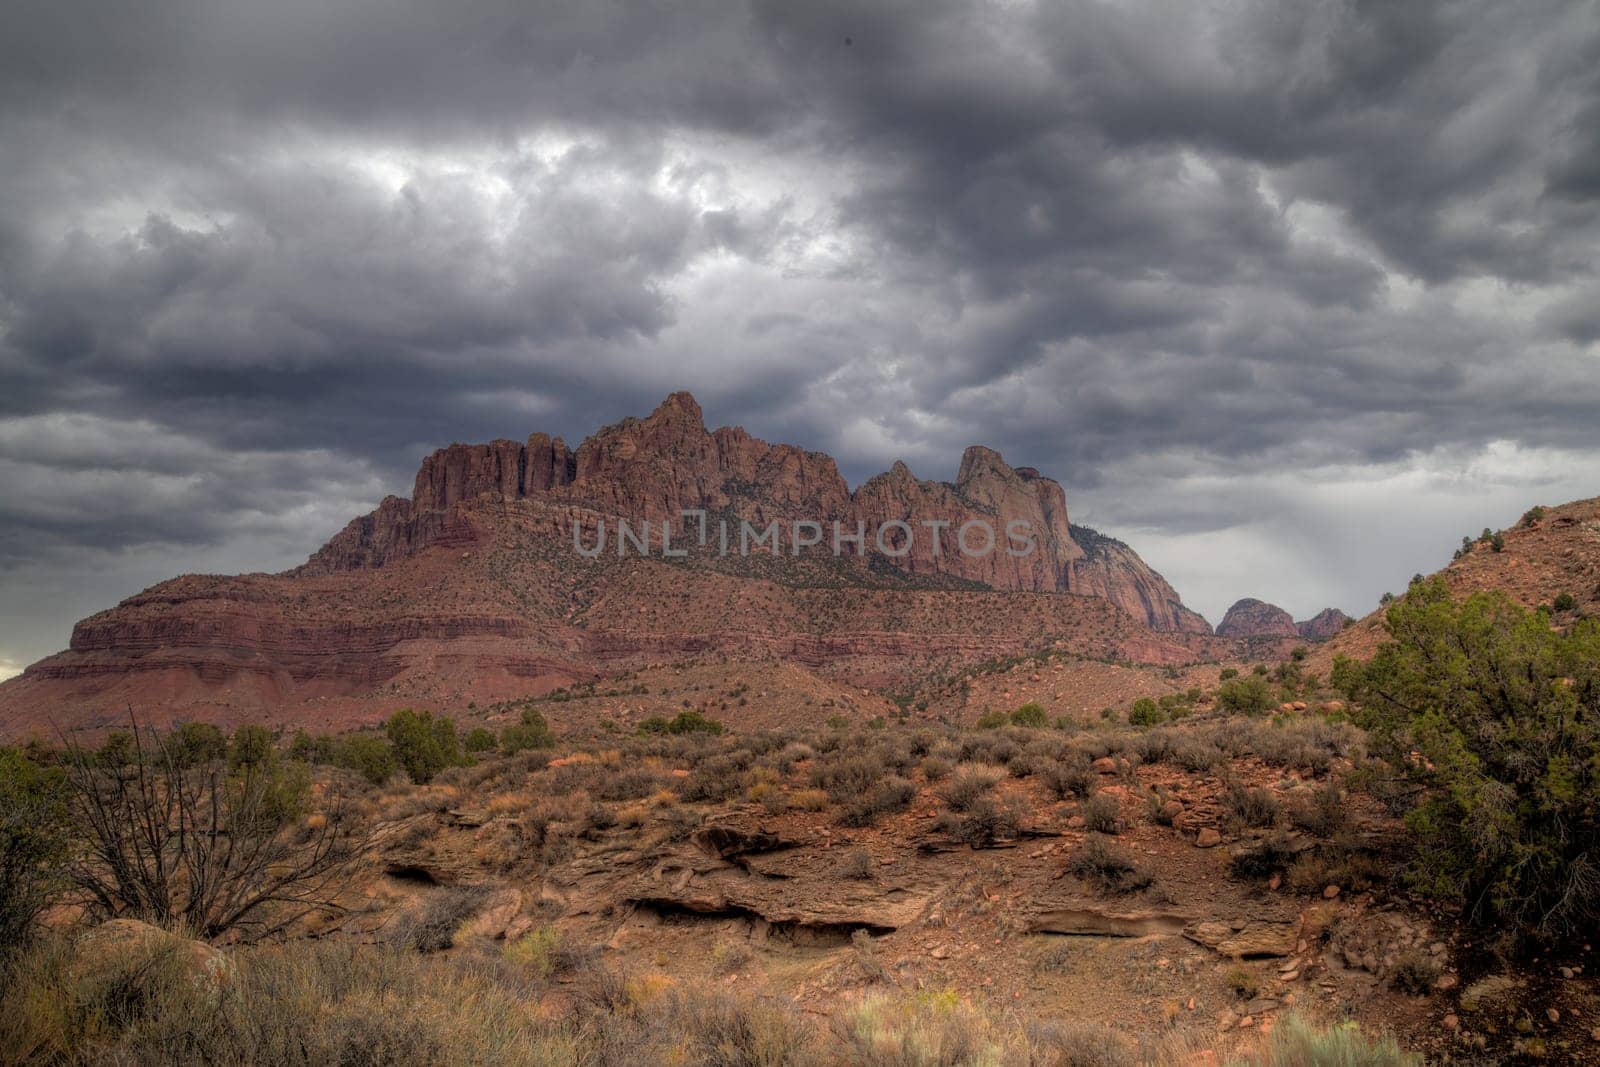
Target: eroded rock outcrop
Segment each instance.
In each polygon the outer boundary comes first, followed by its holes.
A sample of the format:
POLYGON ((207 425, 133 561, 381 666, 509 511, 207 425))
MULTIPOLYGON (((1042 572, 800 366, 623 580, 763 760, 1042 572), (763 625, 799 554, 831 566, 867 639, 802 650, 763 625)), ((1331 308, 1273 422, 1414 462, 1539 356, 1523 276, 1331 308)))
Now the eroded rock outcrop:
POLYGON ((1243 598, 1230 607, 1216 629, 1218 635, 1229 637, 1298 637, 1299 632, 1293 619, 1287 612, 1275 605, 1252 598, 1243 598))
POLYGON ((734 426, 708 431, 693 396, 675 392, 646 418, 629 418, 601 430, 571 452, 560 439, 536 433, 523 446, 504 439, 484 445, 450 445, 424 460, 409 501, 389 497, 375 512, 353 521, 301 568, 312 575, 380 566, 447 539, 451 544, 470 544, 470 532, 450 520, 454 505, 473 498, 557 500, 627 520, 671 521, 680 538, 695 528, 683 511, 700 511, 763 529, 773 521, 811 520, 823 525, 823 551, 831 551, 833 524, 838 523, 844 555, 877 557, 910 576, 952 578, 1006 591, 1071 592, 1108 599, 1156 630, 1208 633, 1206 621, 1183 606, 1174 589, 1123 543, 1070 525, 1064 489, 1032 468, 1012 468, 996 450, 974 445, 965 451, 954 483, 919 479, 901 462, 851 492, 831 457, 788 445, 767 443, 734 426), (864 546, 848 539, 856 531, 867 532, 864 546))
POLYGON ((398 700, 526 695, 593 678, 622 664, 701 653, 774 657, 843 674, 864 685, 896 684, 937 664, 1016 654, 1045 638, 1090 656, 1174 665, 1207 658, 1208 626, 1127 546, 1070 523, 1061 485, 982 446, 967 448, 953 482, 920 480, 902 463, 851 492, 831 457, 759 440, 738 427, 708 431, 693 397, 678 392, 647 417, 606 426, 574 449, 548 435, 442 448, 421 463, 410 499, 391 497, 344 528, 300 568, 281 575, 185 576, 162 583, 76 625, 69 650, 41 661, 0 689, 0 728, 17 735, 63 718, 93 730, 118 725, 132 705, 159 717, 185 716, 229 724, 267 716, 288 725, 362 721, 398 700), (699 510, 713 523, 808 521, 866 532, 865 545, 843 545, 847 559, 831 559, 831 537, 797 560, 786 537, 783 554, 726 561, 702 548, 683 561, 614 556, 616 519, 678 520, 677 545, 692 539, 681 512, 699 510), (574 522, 592 530, 602 521, 612 524, 612 555, 585 559, 571 545, 574 522), (1032 552, 1008 553, 1013 528, 1033 538, 1032 552), (875 544, 880 527, 888 534, 884 553, 875 544))
POLYGON ((1310 641, 1319 641, 1328 639, 1341 632, 1353 619, 1337 608, 1327 608, 1310 618, 1296 623, 1296 629, 1301 637, 1310 641))
POLYGON ((1126 544, 1082 525, 1072 527, 1073 538, 1082 548, 1085 555, 1071 565, 1068 587, 1072 592, 1099 597, 1111 601, 1157 630, 1207 634, 1213 632, 1206 619, 1183 604, 1178 594, 1165 578, 1149 566, 1126 544))

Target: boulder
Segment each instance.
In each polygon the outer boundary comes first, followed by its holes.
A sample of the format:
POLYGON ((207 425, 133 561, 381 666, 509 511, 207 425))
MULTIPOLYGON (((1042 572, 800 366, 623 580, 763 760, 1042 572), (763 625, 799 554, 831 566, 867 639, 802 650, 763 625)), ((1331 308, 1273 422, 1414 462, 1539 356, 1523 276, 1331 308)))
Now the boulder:
POLYGON ((174 934, 139 920, 121 918, 105 921, 78 938, 75 972, 79 978, 104 979, 148 966, 150 961, 158 957, 171 957, 178 973, 213 992, 218 992, 234 975, 233 963, 226 953, 204 942, 174 934))
POLYGON ((1297 923, 1253 919, 1240 922, 1209 921, 1191 923, 1183 929, 1184 936, 1217 952, 1225 957, 1241 959, 1272 956, 1276 957, 1287 956, 1294 952, 1298 931, 1297 923))

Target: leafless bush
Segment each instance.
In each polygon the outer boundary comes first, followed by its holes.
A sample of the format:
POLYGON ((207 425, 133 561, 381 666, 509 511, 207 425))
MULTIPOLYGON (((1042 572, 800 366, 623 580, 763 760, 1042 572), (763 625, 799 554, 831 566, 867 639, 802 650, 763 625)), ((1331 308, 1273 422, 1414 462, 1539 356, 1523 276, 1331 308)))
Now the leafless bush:
POLYGON ((104 916, 133 916, 161 926, 181 926, 209 939, 231 930, 249 939, 272 934, 312 911, 337 910, 336 897, 371 842, 337 806, 298 826, 309 789, 302 767, 282 767, 273 756, 231 770, 218 761, 190 767, 165 737, 134 722, 129 760, 121 767, 106 767, 77 745, 67 745, 64 763, 71 788, 74 819, 88 843, 69 868, 91 911, 104 916))

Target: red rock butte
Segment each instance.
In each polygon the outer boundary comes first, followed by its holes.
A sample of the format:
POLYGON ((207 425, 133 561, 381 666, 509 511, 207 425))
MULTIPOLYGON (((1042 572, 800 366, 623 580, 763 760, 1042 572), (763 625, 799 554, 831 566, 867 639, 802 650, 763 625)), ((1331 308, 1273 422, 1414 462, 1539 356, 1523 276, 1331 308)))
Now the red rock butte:
POLYGON ((439 449, 421 463, 410 500, 392 496, 349 524, 298 568, 279 575, 184 576, 160 584, 76 625, 69 650, 41 661, 0 688, 0 725, 12 736, 47 723, 95 727, 115 722, 132 704, 156 719, 269 720, 326 726, 371 720, 396 706, 510 698, 681 656, 779 657, 859 685, 890 686, 933 666, 1021 652, 1047 644, 1092 656, 1171 665, 1219 658, 1230 646, 1125 544, 1069 522, 1065 492, 1057 482, 979 445, 966 449, 953 483, 918 479, 902 462, 851 491, 830 456, 791 445, 767 443, 734 426, 708 431, 694 397, 679 391, 644 418, 628 418, 595 433, 574 449, 547 434, 439 449), (737 525, 808 520, 850 529, 905 522, 916 532, 907 555, 890 559, 869 544, 835 559, 826 543, 797 557, 764 553, 726 558, 701 550, 684 560, 580 555, 573 546, 573 523, 592 531, 601 521, 671 520, 682 535, 688 510, 737 525), (957 530, 972 519, 998 530, 1025 520, 1038 546, 1026 555, 960 552, 957 530))

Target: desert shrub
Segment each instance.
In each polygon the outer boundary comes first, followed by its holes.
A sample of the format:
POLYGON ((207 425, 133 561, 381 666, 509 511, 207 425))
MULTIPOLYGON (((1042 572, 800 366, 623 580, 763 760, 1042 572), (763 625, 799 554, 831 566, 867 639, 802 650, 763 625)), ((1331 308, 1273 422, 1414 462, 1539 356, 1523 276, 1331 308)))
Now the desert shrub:
POLYGON ((1295 795, 1286 808, 1290 823, 1297 828, 1320 837, 1332 837, 1341 830, 1345 822, 1344 806, 1340 788, 1333 782, 1328 782, 1307 792, 1295 795))
POLYGON ((1284 870, 1295 860, 1297 853, 1290 838, 1286 833, 1280 831, 1268 835, 1255 843, 1237 848, 1230 856, 1230 867, 1236 875, 1246 878, 1265 878, 1284 870))
MULTIPOLYGON (((230 771, 265 766, 275 758, 274 737, 272 731, 263 725, 246 723, 236 729, 228 745, 227 754, 230 771)), ((170 747, 176 739, 169 737, 167 743, 174 759, 181 759, 181 751, 170 747)))
POLYGON ((984 795, 974 800, 961 816, 951 812, 942 812, 935 824, 935 829, 948 835, 951 839, 977 847, 987 847, 998 841, 1015 839, 1020 826, 1021 812, 1014 802, 1000 800, 992 796, 984 795))
POLYGON ((896 776, 891 776, 870 790, 866 795, 846 803, 838 819, 841 824, 850 827, 863 827, 871 825, 882 815, 903 810, 910 804, 915 795, 916 789, 912 783, 896 776))
POLYGON ((447 717, 435 718, 431 712, 403 709, 392 715, 386 724, 386 731, 398 763, 416 784, 427 784, 442 770, 461 761, 454 721, 447 717))
POLYGON ((620 770, 603 778, 596 788, 596 794, 602 799, 610 801, 624 801, 640 799, 652 795, 662 787, 664 778, 656 772, 644 767, 633 767, 620 770))
POLYGON ((0 748, 0 959, 26 942, 35 920, 66 884, 66 864, 70 854, 69 794, 67 780, 59 769, 39 766, 16 748, 0 748))
MULTIPOLYGON (((228 743, 222 732, 217 726, 207 723, 192 722, 180 724, 173 730, 169 740, 175 758, 185 767, 192 767, 224 758, 228 753, 228 743)), ((267 736, 267 745, 272 745, 270 732, 267 736)))
POLYGON ((826 809, 829 803, 826 791, 817 789, 791 791, 788 795, 789 806, 798 810, 817 812, 826 809))
POLYGON ((394 749, 381 738, 368 735, 355 735, 338 740, 333 749, 332 762, 336 765, 356 772, 372 785, 383 785, 397 768, 394 749))
POLYGON ((1033 728, 1044 728, 1049 724, 1048 716, 1044 708, 1036 702, 1027 702, 1011 712, 1009 718, 1012 725, 1020 727, 1033 728))
POLYGON ((1105 892, 1117 893, 1132 892, 1145 888, 1153 881, 1152 876, 1141 868, 1127 853, 1118 848, 1102 835, 1092 834, 1069 856, 1066 867, 1067 872, 1089 882, 1105 892))
POLYGON ((694 803, 702 803, 723 801, 742 793, 747 786, 748 775, 741 770, 738 763, 724 758, 697 766, 687 777, 676 780, 675 790, 683 800, 694 803))
POLYGON ((926 780, 930 782, 940 781, 950 774, 953 765, 949 760, 939 756, 929 755, 921 762, 921 769, 926 780))
POLYGON ((810 776, 811 784, 825 790, 833 803, 852 802, 861 799, 884 777, 886 769, 882 759, 876 752, 835 756, 818 762, 812 767, 810 776))
POLYGON ((1259 995, 1261 987, 1259 978, 1255 973, 1242 967, 1233 967, 1223 976, 1224 982, 1241 1000, 1249 1000, 1259 995))
POLYGON ((1269 827, 1275 825, 1282 812, 1282 806, 1273 792, 1265 787, 1248 787, 1232 779, 1227 784, 1223 798, 1224 807, 1231 823, 1237 827, 1269 827))
POLYGON ((1552 602, 1552 608, 1558 612, 1566 612, 1574 610, 1577 606, 1576 598, 1569 592, 1562 592, 1555 597, 1552 602))
POLYGON ((477 727, 469 731, 463 742, 463 748, 469 754, 475 755, 495 750, 498 746, 498 740, 493 732, 483 727, 477 727))
POLYGON ((1005 1052, 1005 1041, 981 1015, 963 1003, 953 990, 906 997, 873 996, 862 1000, 847 1010, 836 1030, 846 1050, 839 1060, 857 1067, 953 1067, 1001 1062, 1005 1052))
POLYGON ((755 953, 747 940, 721 940, 714 945, 712 951, 712 966, 715 972, 721 974, 731 974, 744 970, 755 961, 755 953))
POLYGON ((1082 806, 1082 813, 1086 828, 1093 832, 1108 834, 1117 834, 1122 829, 1118 803, 1115 797, 1103 792, 1087 799, 1082 806))
POLYGON ((659 716, 653 716, 641 722, 637 730, 642 734, 657 734, 680 735, 698 734, 719 735, 725 731, 722 722, 707 717, 697 710, 684 709, 670 719, 659 716))
POLYGON ((1157 763, 1170 759, 1172 754, 1175 734, 1171 729, 1159 728, 1140 733, 1131 740, 1130 748, 1139 756, 1142 763, 1157 763))
POLYGON ((1129 714, 1128 721, 1130 725, 1144 727, 1152 726, 1163 722, 1167 717, 1158 703, 1152 699, 1145 696, 1135 701, 1129 714))
POLYGON ((1010 721, 1008 716, 1003 710, 994 710, 985 713, 978 718, 974 724, 976 729, 983 730, 995 729, 1005 725, 1010 721))
POLYGON ((572 975, 593 963, 597 955, 595 947, 575 944, 553 926, 542 925, 506 944, 501 955, 507 962, 544 980, 572 975))
POLYGON ((1019 752, 1007 761, 1006 767, 1011 777, 1018 778, 1026 778, 1042 772, 1054 764, 1052 760, 1025 752, 1019 752))
POLYGON ((1239 677, 1239 672, 1236 668, 1228 667, 1221 670, 1219 677, 1221 681, 1226 681, 1239 677))
POLYGON ((1170 760, 1185 770, 1196 773, 1209 771, 1227 757, 1220 747, 1205 737, 1190 733, 1181 736, 1173 741, 1170 760))
POLYGON ((1042 777, 1046 785, 1060 798, 1088 797, 1098 789, 1098 773, 1093 770, 1087 757, 1075 752, 1045 770, 1042 777))
POLYGON ((1286 871, 1285 883, 1292 891, 1309 894, 1321 893, 1327 885, 1336 885, 1350 891, 1362 891, 1373 887, 1385 879, 1385 870, 1381 863, 1367 854, 1352 849, 1335 846, 1301 854, 1286 871))
POLYGON ((534 707, 525 707, 521 713, 519 722, 506 727, 501 731, 500 746, 502 753, 509 755, 524 751, 551 748, 554 743, 553 733, 541 713, 534 707))
POLYGON ((1153 790, 1144 796, 1147 817, 1152 822, 1159 825, 1171 826, 1175 815, 1168 812, 1167 805, 1176 798, 1161 785, 1156 785, 1153 790))
POLYGON ((1264 676, 1255 674, 1229 680, 1221 684, 1217 692, 1217 703, 1221 709, 1228 712, 1255 716, 1265 714, 1276 705, 1271 686, 1264 676))
POLYGON ((452 947, 456 933, 465 921, 478 913, 488 892, 483 886, 449 886, 433 889, 416 914, 406 916, 393 927, 388 936, 392 944, 415 949, 421 952, 435 952, 452 947))
POLYGON ((275 933, 294 918, 331 905, 371 839, 354 831, 335 794, 324 794, 317 820, 301 821, 312 793, 306 765, 277 759, 274 750, 245 747, 233 771, 218 761, 199 767, 185 767, 163 734, 141 727, 131 734, 131 762, 114 770, 103 767, 95 755, 70 745, 63 755, 72 823, 83 844, 69 871, 91 917, 130 916, 163 926, 179 925, 209 939, 231 931, 249 937, 275 933), (219 829, 226 837, 226 847, 217 847, 219 829))
POLYGON ((1031 1024, 1026 1031, 1034 1057, 1031 1062, 1049 1064, 1053 1067, 1133 1067, 1138 1062, 1135 1047, 1128 1037, 1107 1026, 1094 1023, 1050 1020, 1031 1024))
POLYGON ((1392 1037, 1364 1034, 1355 1022, 1349 1021, 1322 1027, 1299 1015, 1291 1015, 1277 1023, 1259 1045, 1244 1054, 1239 1067, 1422 1067, 1422 1057, 1404 1052, 1392 1037))
POLYGON ((1463 900, 1470 919, 1524 938, 1548 942, 1600 926, 1600 810, 1592 801, 1600 790, 1600 620, 1581 619, 1567 632, 1552 631, 1546 617, 1526 611, 1499 593, 1477 593, 1457 603, 1441 578, 1419 583, 1386 613, 1388 639, 1364 668, 1340 660, 1335 674, 1356 705, 1374 749, 1402 774, 1428 787, 1422 803, 1405 817, 1423 843, 1413 856, 1409 875, 1422 892, 1463 900))
POLYGON ((1441 973, 1441 967, 1430 954, 1415 947, 1401 953, 1388 976, 1389 985, 1398 991, 1413 995, 1423 995, 1430 992, 1441 973))
POLYGON ((1008 773, 1002 768, 980 763, 964 763, 957 766, 941 793, 950 809, 958 812, 967 811, 977 800, 987 795, 1008 773))
POLYGON ((840 875, 845 878, 855 880, 870 880, 873 875, 874 866, 871 854, 864 849, 857 848, 846 854, 840 864, 840 875))
POLYGON ((304 762, 323 765, 333 764, 337 742, 335 738, 328 734, 313 735, 303 729, 296 731, 287 750, 288 758, 304 762))

